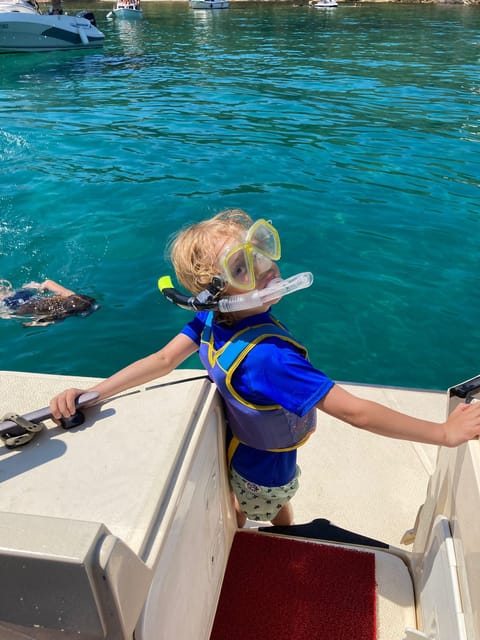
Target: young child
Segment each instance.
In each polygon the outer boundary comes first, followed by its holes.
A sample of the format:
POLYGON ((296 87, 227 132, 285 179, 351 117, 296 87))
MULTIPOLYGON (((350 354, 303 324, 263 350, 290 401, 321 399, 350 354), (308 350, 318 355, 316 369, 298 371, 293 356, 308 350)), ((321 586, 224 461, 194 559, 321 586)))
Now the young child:
MULTIPOLYGON (((389 437, 454 447, 480 434, 480 403, 462 405, 442 424, 414 418, 350 394, 309 362, 305 348, 271 315, 270 308, 283 294, 277 261, 280 257, 280 241, 277 231, 264 219, 255 222, 242 210, 228 210, 179 232, 171 246, 170 254, 178 281, 192 293, 192 297, 183 296, 171 288, 164 290, 165 295, 181 306, 198 310, 193 319, 165 346, 157 352, 126 367, 92 388, 103 399, 169 373, 196 350, 224 400, 229 431, 228 462, 239 526, 244 526, 246 519, 271 521, 275 525, 292 525, 293 515, 290 500, 298 488, 297 448, 305 442, 315 429, 318 409, 359 428, 389 437), (273 300, 268 301, 268 291, 277 291, 273 300)), ((52 414, 57 420, 74 414, 74 399, 86 390, 68 389, 53 398, 50 404, 52 414)))
POLYGON ((89 296, 77 294, 73 291, 66 288, 52 280, 48 279, 41 282, 30 282, 24 285, 19 290, 14 290, 10 282, 6 280, 0 280, 0 314, 4 317, 10 318, 19 317, 30 317, 31 320, 24 322, 24 326, 48 325, 62 320, 69 316, 76 315, 87 315, 98 308, 95 300, 89 296))

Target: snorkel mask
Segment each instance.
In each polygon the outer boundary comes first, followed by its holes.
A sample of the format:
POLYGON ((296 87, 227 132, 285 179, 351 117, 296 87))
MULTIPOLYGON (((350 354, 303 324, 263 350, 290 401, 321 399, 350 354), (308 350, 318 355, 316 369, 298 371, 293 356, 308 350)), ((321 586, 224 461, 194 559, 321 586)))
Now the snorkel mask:
POLYGON ((207 288, 196 296, 188 296, 181 293, 174 288, 170 277, 164 276, 159 279, 158 286, 163 295, 171 302, 185 309, 198 311, 203 310, 216 310, 226 313, 256 308, 277 300, 285 295, 310 286, 313 281, 313 275, 309 272, 298 274, 285 280, 278 278, 271 281, 266 288, 260 290, 256 289, 256 273, 263 273, 269 269, 273 261, 279 260, 281 256, 281 246, 278 232, 267 220, 259 219, 246 232, 244 241, 231 247, 227 246, 221 254, 219 262, 220 275, 214 277, 207 288), (236 295, 219 297, 221 292, 230 283, 234 288, 246 292, 236 295))
POLYGON ((221 254, 219 266, 225 280, 237 289, 248 291, 255 289, 257 273, 265 273, 271 266, 273 261, 278 261, 281 256, 281 244, 278 232, 267 220, 259 219, 246 232, 244 242, 231 247, 227 246, 221 254))

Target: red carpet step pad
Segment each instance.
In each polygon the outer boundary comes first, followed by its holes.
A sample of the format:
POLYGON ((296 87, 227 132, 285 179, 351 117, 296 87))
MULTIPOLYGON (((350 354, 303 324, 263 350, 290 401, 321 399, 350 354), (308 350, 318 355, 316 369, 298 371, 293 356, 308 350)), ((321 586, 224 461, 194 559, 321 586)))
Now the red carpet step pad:
POLYGON ((373 553, 341 548, 258 533, 238 532, 235 536, 229 558, 213 628, 210 640, 376 640, 375 558, 373 553))

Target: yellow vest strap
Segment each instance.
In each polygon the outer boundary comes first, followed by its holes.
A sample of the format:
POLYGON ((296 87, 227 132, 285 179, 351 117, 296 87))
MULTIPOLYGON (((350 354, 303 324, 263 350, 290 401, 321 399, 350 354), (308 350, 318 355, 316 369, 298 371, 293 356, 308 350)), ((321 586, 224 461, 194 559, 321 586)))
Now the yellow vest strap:
POLYGON ((240 443, 240 440, 235 436, 233 436, 231 441, 230 441, 227 453, 227 459, 228 469, 232 468, 231 467, 231 463, 234 455, 240 443))

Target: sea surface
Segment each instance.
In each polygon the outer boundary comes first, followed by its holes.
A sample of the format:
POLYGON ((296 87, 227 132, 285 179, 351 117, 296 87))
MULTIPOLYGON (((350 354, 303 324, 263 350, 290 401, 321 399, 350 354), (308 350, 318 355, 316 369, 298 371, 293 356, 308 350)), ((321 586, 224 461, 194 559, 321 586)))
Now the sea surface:
MULTIPOLYGON (((224 11, 193 11, 183 2, 145 2, 142 21, 107 20, 112 3, 66 4, 69 13, 88 6, 106 36, 104 48, 92 51, 0 55, 0 276, 16 285, 49 277, 96 298, 102 307, 87 318, 71 318, 53 326, 25 328, 18 320, 0 320, 0 369, 75 375, 107 376, 121 367, 162 347, 192 316, 165 301, 156 288, 159 275, 173 274, 163 251, 169 236, 181 227, 230 207, 242 207, 254 217, 270 218, 281 234, 283 276, 310 269, 316 278, 311 288, 284 298, 274 311, 308 348, 312 363, 337 380, 441 390, 480 373, 479 257, 480 233, 480 7, 451 5, 343 5, 331 11, 284 3, 234 3, 224 11)), ((184 366, 201 368, 195 355, 184 366)))

